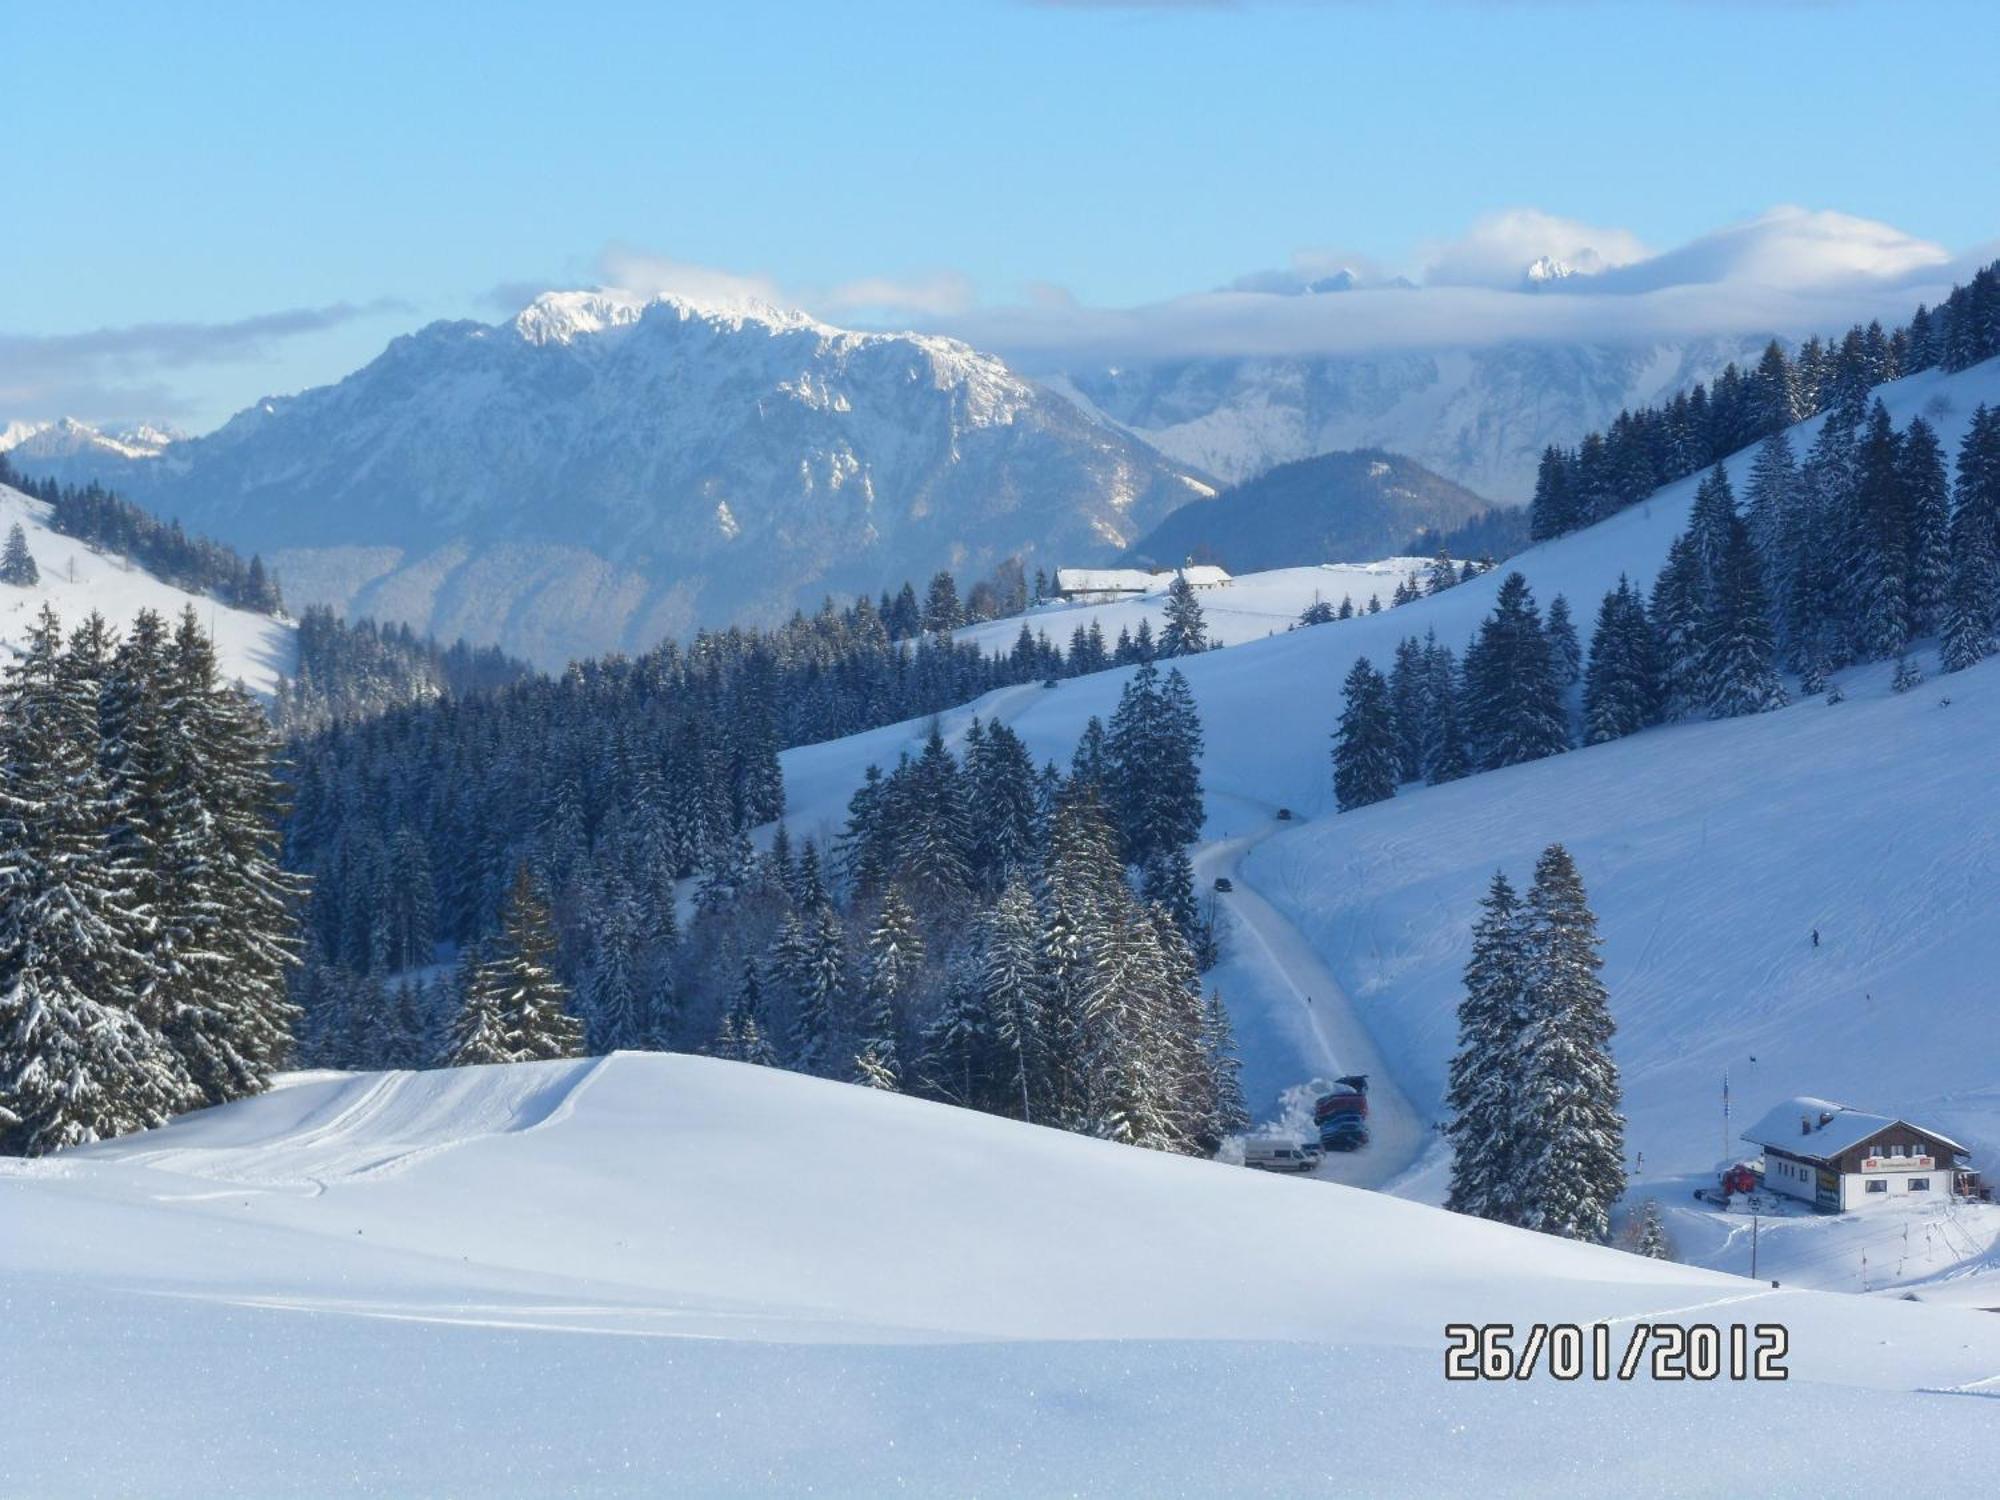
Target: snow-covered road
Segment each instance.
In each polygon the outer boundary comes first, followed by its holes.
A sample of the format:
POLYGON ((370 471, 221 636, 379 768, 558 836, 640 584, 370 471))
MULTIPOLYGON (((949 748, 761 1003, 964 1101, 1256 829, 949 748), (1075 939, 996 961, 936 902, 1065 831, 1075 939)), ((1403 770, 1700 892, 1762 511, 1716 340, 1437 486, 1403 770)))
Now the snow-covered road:
POLYGON ((1330 1153, 1315 1175, 1323 1179, 1371 1189, 1385 1186, 1413 1166, 1432 1138, 1356 1014, 1344 990, 1302 934, 1256 889, 1243 870, 1248 850, 1295 824, 1277 821, 1277 809, 1234 794, 1209 793, 1209 824, 1225 834, 1196 850, 1195 869, 1201 887, 1212 890, 1217 877, 1230 879, 1235 889, 1217 900, 1225 918, 1226 958, 1207 979, 1224 993, 1251 1066, 1249 1079, 1253 1112, 1263 1109, 1274 1076, 1280 1089, 1356 1071, 1369 1075, 1371 1143, 1358 1153, 1330 1153), (1287 1080, 1280 1070, 1287 1054, 1309 1070, 1287 1080))

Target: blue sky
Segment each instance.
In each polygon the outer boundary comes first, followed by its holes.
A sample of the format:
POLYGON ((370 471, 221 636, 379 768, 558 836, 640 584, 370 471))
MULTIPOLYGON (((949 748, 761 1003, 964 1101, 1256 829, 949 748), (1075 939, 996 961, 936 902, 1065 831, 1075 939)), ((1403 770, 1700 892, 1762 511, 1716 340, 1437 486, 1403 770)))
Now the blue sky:
POLYGON ((1939 3, 1513 3, 960 4, 35 6, 0 0, 6 16, 9 225, 0 236, 0 416, 161 416, 202 428, 259 395, 338 377, 398 332, 437 316, 501 316, 496 290, 597 282, 610 254, 722 269, 827 313, 955 326, 1006 341, 1000 310, 1027 306, 1126 309, 1160 303, 1304 257, 1418 274, 1489 216, 1527 208, 1597 228, 1597 240, 1665 251, 1784 203, 1859 216, 1956 255, 1995 240, 1989 144, 2000 135, 1987 6, 1939 3))

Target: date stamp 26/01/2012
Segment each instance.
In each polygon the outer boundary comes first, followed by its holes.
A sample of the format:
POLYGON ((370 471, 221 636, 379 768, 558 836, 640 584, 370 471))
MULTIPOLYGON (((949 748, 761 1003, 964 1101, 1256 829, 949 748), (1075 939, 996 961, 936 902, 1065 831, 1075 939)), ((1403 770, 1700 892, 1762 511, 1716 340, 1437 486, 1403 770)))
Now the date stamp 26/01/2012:
POLYGON ((1608 1324, 1528 1324, 1518 1340, 1514 1324, 1446 1324, 1445 1376, 1449 1381, 1525 1380, 1539 1373, 1559 1381, 1651 1378, 1656 1381, 1785 1380, 1789 1335, 1784 1324, 1680 1324, 1639 1322, 1620 1340, 1608 1324))

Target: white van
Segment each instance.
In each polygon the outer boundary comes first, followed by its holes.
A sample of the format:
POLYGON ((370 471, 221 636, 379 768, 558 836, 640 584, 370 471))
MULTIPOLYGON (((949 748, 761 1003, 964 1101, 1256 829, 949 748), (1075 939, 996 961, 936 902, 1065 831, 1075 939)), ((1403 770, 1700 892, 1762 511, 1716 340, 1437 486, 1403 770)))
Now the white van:
POLYGON ((1257 1169, 1278 1172, 1312 1172, 1318 1164, 1319 1154, 1309 1152, 1295 1140, 1262 1138, 1246 1140, 1245 1145, 1245 1166, 1257 1169))

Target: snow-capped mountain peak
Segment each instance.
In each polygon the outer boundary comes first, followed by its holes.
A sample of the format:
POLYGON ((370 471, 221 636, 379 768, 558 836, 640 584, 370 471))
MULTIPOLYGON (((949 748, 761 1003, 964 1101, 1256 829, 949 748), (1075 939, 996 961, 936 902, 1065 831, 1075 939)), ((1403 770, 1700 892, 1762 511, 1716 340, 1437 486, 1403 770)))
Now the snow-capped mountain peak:
POLYGON ((11 421, 0 428, 0 453, 11 453, 23 460, 62 460, 95 455, 117 460, 141 460, 155 458, 184 435, 171 428, 144 422, 128 428, 106 430, 67 416, 51 421, 11 421))
POLYGON ((326 602, 507 649, 550 665, 731 621, 782 618, 832 592, 872 591, 948 567, 974 577, 1011 555, 1049 566, 1110 560, 1168 512, 1207 488, 1157 452, 961 341, 930 335, 841 329, 755 299, 599 289, 546 292, 505 324, 443 321, 393 341, 377 359, 337 384, 258 403, 209 436, 175 444, 164 463, 109 462, 109 449, 70 463, 19 464, 28 474, 110 478, 141 501, 275 562, 294 604, 326 602))

